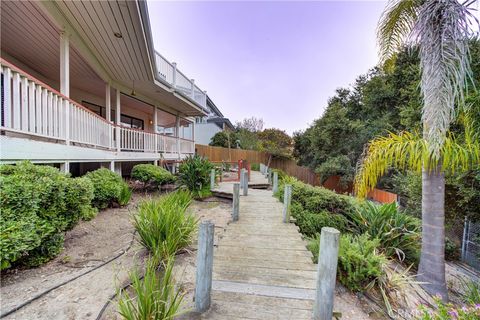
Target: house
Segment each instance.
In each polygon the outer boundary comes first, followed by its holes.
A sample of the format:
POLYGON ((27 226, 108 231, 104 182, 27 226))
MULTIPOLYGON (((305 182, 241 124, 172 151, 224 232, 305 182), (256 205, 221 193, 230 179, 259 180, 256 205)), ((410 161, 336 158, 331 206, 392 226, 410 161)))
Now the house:
POLYGON ((228 130, 234 130, 234 127, 228 118, 225 118, 223 115, 213 102, 207 94, 206 101, 206 109, 207 115, 201 116, 196 117, 196 123, 194 131, 195 135, 195 143, 200 144, 207 145, 211 142, 211 138, 217 133, 221 131, 228 130))
POLYGON ((176 64, 165 59, 153 46, 146 1, 1 1, 1 61, 0 163, 9 163, 21 160, 53 164, 65 171, 77 174, 102 166, 120 173, 138 162, 175 162, 194 152, 195 117, 206 116, 207 94, 177 68, 176 64))

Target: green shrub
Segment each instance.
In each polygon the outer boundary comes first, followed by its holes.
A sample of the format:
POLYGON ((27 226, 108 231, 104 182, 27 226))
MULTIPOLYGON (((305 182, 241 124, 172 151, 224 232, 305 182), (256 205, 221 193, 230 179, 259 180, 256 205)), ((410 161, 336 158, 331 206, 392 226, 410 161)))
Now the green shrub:
POLYGON ((421 242, 421 223, 419 219, 406 214, 399 211, 395 203, 382 205, 375 204, 369 201, 365 201, 352 212, 348 216, 356 232, 360 234, 367 233, 373 238, 377 238, 380 242, 380 246, 388 257, 392 257, 397 258, 401 261, 405 261, 411 263, 418 262, 421 242))
POLYGON ((179 315, 182 302, 184 295, 175 286, 173 274, 173 269, 174 265, 173 258, 168 260, 163 268, 164 270, 161 276, 157 276, 157 259, 153 258, 148 261, 143 280, 137 270, 130 272, 131 286, 133 295, 131 296, 127 289, 119 291, 119 298, 118 305, 119 313, 123 319, 130 320, 170 320, 175 318, 175 316, 179 315))
POLYGON ((292 204, 297 203, 305 210, 311 212, 316 212, 327 211, 331 213, 347 215, 354 211, 356 204, 355 200, 351 197, 344 195, 340 195, 322 187, 314 187, 291 177, 284 177, 279 187, 279 191, 278 195, 281 201, 283 201, 284 188, 285 184, 291 184, 293 189, 292 192, 292 204))
POLYGON ((179 190, 156 199, 143 201, 139 206, 138 214, 134 216, 134 226, 140 237, 142 244, 154 254, 166 258, 173 255, 190 244, 197 227, 197 219, 192 215, 185 212, 192 199, 190 192, 179 190))
POLYGON ((164 184, 171 183, 175 182, 175 176, 165 169, 161 167, 150 164, 139 164, 132 167, 131 178, 135 179, 144 183, 144 186, 150 185, 154 187, 157 187, 164 184))
POLYGON ((29 162, 22 162, 15 165, 0 165, 0 188, 1 192, 0 203, 0 251, 1 269, 9 268, 14 263, 32 265, 37 265, 50 259, 60 251, 63 245, 63 239, 62 232, 71 228, 81 219, 89 218, 95 214, 96 210, 90 206, 93 196, 93 185, 88 179, 82 178, 73 179, 51 166, 34 165, 29 162))
POLYGON ((125 190, 128 186, 121 176, 106 168, 102 168, 97 170, 89 172, 84 176, 93 183, 94 197, 92 203, 92 205, 99 209, 104 209, 111 206, 115 203, 121 205, 120 201, 125 205, 129 199, 120 199, 126 194, 125 190))
POLYGON ((197 155, 186 157, 182 163, 179 168, 179 172, 178 179, 180 185, 190 190, 195 197, 208 193, 210 186, 210 175, 211 171, 215 167, 207 159, 197 155))
POLYGON ((332 227, 344 233, 347 229, 348 221, 344 216, 337 214, 331 214, 327 211, 323 211, 316 213, 312 213, 302 209, 302 208, 297 205, 291 207, 292 216, 296 218, 296 224, 299 228, 301 233, 308 237, 316 236, 314 235, 321 232, 321 228, 326 227, 332 227))
POLYGON ((260 171, 260 164, 258 163, 252 163, 251 166, 251 171, 260 171))
POLYGON ((364 291, 367 285, 383 274, 382 270, 387 261, 384 255, 379 253, 378 249, 380 241, 376 239, 371 240, 369 234, 365 234, 356 236, 348 234, 345 234, 340 237, 339 262, 339 271, 338 278, 341 283, 352 291, 364 291))

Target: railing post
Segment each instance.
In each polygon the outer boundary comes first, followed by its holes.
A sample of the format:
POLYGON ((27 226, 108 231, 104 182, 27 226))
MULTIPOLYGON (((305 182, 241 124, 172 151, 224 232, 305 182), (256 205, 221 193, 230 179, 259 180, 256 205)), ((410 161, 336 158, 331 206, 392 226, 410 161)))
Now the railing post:
POLYGON ((278 172, 276 171, 274 172, 273 173, 273 189, 272 187, 273 194, 276 194, 278 191, 278 172))
POLYGON ((268 178, 269 167, 267 166, 266 165, 264 171, 265 169, 265 173, 264 173, 266 178, 268 178))
POLYGON ((193 101, 194 99, 194 94, 195 84, 195 80, 193 79, 189 80, 191 81, 191 97, 193 101))
POLYGON ((243 175, 244 175, 243 182, 244 183, 243 190, 243 196, 247 196, 248 194, 248 183, 249 185, 248 171, 245 169, 244 168, 243 175))
POLYGON ((270 168, 267 172, 267 174, 268 184, 271 185, 272 183, 272 171, 270 168))
POLYGON ((176 62, 172 62, 173 70, 172 81, 172 85, 175 89, 176 86, 176 82, 177 70, 177 64, 176 62))
POLYGON ((64 99, 65 119, 64 118, 65 124, 65 139, 66 145, 69 145, 70 143, 70 101, 66 99, 64 99))
POLYGON ((334 228, 326 227, 322 227, 321 232, 319 250, 319 254, 317 272, 317 278, 316 293, 314 309, 314 320, 331 320, 333 315, 333 310, 335 286, 338 257, 340 232, 334 228))
POLYGON ((238 183, 234 183, 233 186, 233 202, 232 215, 232 219, 234 222, 239 220, 239 206, 240 188, 240 184, 238 183))
POLYGON ((215 177, 216 173, 215 169, 211 169, 210 178, 210 190, 213 190, 215 187, 215 177))
POLYGON ((465 215, 464 222, 463 235, 462 240, 461 257, 461 261, 465 261, 466 246, 468 230, 467 231, 468 222, 467 218, 465 215))
POLYGON ((214 234, 214 224, 210 221, 206 221, 201 223, 199 231, 198 240, 197 263, 195 295, 195 307, 198 312, 204 312, 210 307, 211 299, 212 276, 213 270, 213 256, 214 234))
POLYGON ((289 222, 290 214, 290 209, 292 190, 292 186, 290 185, 285 185, 284 194, 284 202, 283 217, 283 221, 284 223, 288 223, 289 222))

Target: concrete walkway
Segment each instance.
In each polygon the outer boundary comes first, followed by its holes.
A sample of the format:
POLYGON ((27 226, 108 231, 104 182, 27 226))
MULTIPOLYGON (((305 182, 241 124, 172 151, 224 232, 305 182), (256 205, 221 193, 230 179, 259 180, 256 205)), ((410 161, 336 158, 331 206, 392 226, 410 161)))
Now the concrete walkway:
MULTIPOLYGON (((312 319, 314 293, 316 278, 316 265, 312 263, 311 254, 306 248, 295 224, 283 224, 282 219, 283 204, 274 198, 270 190, 249 189, 246 197, 241 196, 240 201, 239 221, 230 223, 224 236, 219 242, 214 254, 212 305, 210 310, 202 315, 202 319, 293 319, 312 319)), ((219 184, 217 192, 232 193, 233 182, 219 184)), ((257 172, 252 172, 252 182, 267 181, 257 172)))

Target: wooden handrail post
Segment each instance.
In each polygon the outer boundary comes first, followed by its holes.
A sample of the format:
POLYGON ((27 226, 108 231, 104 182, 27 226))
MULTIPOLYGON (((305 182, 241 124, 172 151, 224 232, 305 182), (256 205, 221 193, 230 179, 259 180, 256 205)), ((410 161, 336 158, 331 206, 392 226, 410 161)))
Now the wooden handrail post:
POLYGON ((318 265, 317 270, 317 278, 316 293, 314 309, 314 320, 331 320, 333 315, 333 310, 336 276, 338 257, 340 232, 334 228, 324 227, 321 230, 318 265))
POLYGON ((239 212, 240 188, 240 184, 238 183, 234 183, 233 188, 233 198, 232 217, 232 221, 238 221, 239 217, 239 212))
POLYGON ((243 179, 243 196, 247 196, 248 194, 248 183, 249 185, 248 171, 245 169, 244 168, 243 174, 244 178, 243 179))
POLYGON ((285 185, 284 194, 284 202, 283 217, 283 221, 284 223, 288 223, 289 222, 290 214, 290 209, 292 190, 292 186, 290 185, 285 185))
POLYGON ((210 178, 210 188, 212 191, 215 187, 215 173, 216 175, 215 169, 211 169, 210 178))
POLYGON ((239 169, 239 175, 240 189, 242 189, 243 191, 244 185, 244 169, 242 168, 243 169, 239 169))
POLYGON ((274 195, 278 192, 278 172, 276 171, 274 172, 273 173, 273 184, 272 191, 274 195))
POLYGON ((212 274, 213 272, 213 256, 214 234, 214 224, 210 221, 205 221, 200 224, 198 239, 197 264, 195 294, 195 307, 198 312, 204 312, 210 307, 211 301, 212 274))

